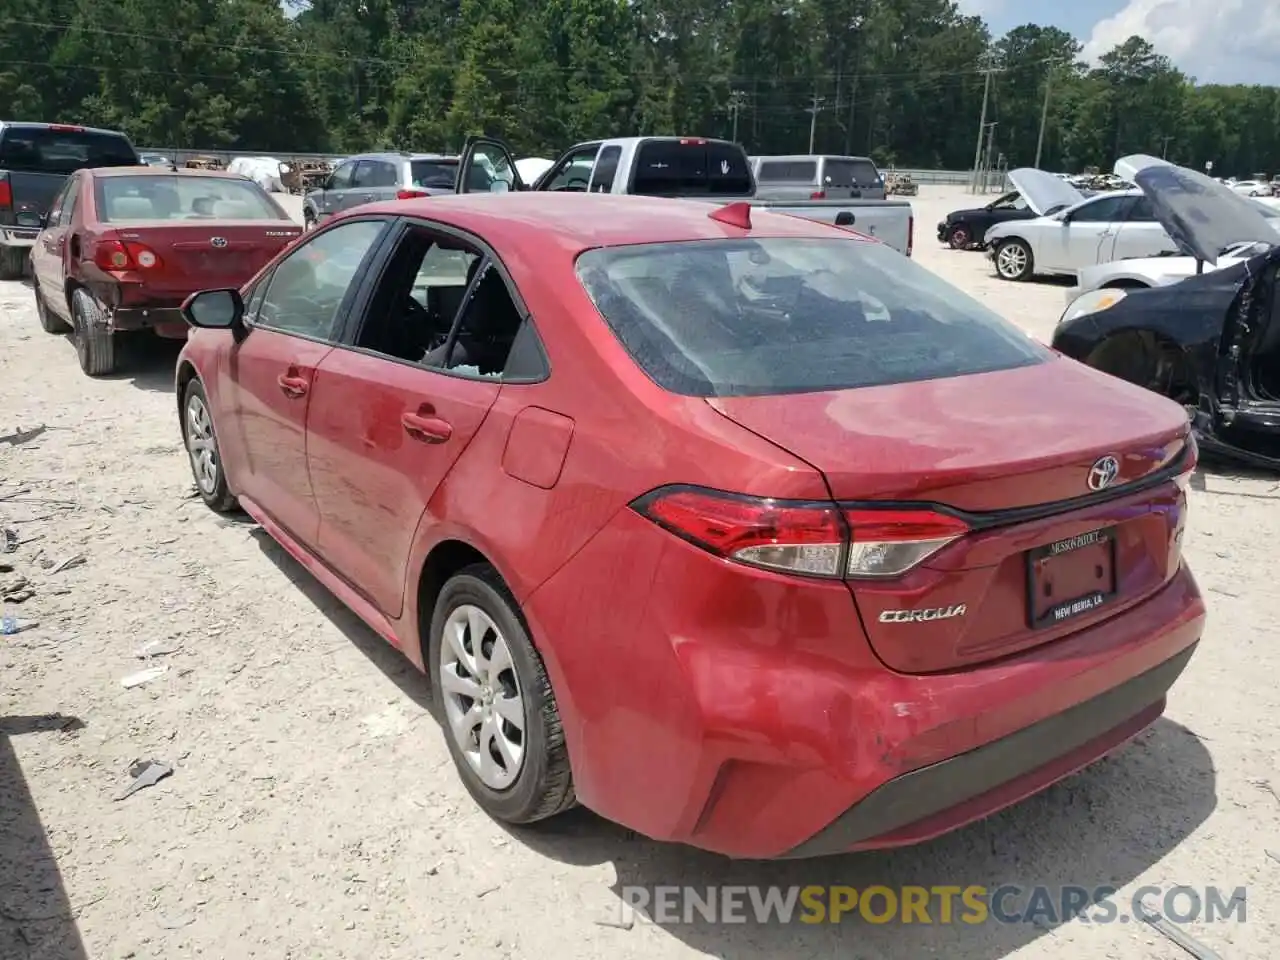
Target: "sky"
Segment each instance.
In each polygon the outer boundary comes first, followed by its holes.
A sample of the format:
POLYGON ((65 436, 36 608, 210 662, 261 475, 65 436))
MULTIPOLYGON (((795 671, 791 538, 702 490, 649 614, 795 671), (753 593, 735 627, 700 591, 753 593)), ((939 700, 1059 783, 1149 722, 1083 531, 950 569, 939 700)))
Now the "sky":
POLYGON ((1140 35, 1173 60, 1176 66, 1202 83, 1239 83, 1280 85, 1280 0, 1073 0, 1069 4, 1056 0, 958 0, 962 11, 983 16, 995 36, 1026 22, 1060 27, 1084 42, 1084 58, 1092 61, 1132 35, 1140 35))

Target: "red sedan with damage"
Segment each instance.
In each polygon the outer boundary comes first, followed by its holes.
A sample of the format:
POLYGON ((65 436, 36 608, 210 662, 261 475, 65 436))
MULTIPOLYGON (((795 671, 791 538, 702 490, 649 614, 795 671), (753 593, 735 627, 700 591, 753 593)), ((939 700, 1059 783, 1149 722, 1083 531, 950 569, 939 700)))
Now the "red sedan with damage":
POLYGON ((214 510, 242 507, 325 585, 430 676, 459 775, 481 807, 504 822, 534 822, 580 803, 641 833, 746 858, 802 856, 915 843, 994 812, 1101 757, 1153 722, 1200 639, 1206 608, 1180 550, 1196 453, 1181 406, 1053 353, 931 273, 876 241, 801 219, 691 201, 531 193, 372 204, 332 219, 242 288, 198 293, 183 309, 195 329, 177 367, 178 411, 197 486, 214 510))
POLYGON ((244 283, 303 231, 269 195, 250 179, 218 171, 147 167, 86 168, 71 174, 53 201, 31 253, 37 313, 43 328, 50 333, 72 332, 82 370, 93 377, 109 374, 117 368, 118 333, 148 330, 165 337, 184 338, 188 328, 180 313, 181 304, 192 292, 212 286, 237 286, 244 283))

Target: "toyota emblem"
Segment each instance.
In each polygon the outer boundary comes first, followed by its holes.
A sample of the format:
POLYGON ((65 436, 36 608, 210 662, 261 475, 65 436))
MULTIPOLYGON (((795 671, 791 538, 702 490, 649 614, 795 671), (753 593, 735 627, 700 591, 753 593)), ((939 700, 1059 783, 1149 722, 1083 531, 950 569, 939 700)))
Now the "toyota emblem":
POLYGON ((1087 479, 1087 486, 1094 491, 1100 491, 1111 486, 1119 475, 1120 467, 1118 459, 1114 456, 1108 455, 1097 460, 1090 469, 1087 479))
POLYGON ((211 245, 216 248, 223 248, 227 246, 228 241, 222 237, 212 237, 210 240, 211 245))

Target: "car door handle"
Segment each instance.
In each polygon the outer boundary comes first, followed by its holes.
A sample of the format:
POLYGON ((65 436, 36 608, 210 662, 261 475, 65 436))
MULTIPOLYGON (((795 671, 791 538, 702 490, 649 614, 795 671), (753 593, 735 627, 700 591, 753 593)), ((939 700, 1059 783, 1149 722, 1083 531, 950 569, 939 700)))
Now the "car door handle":
POLYGON ((278 377, 278 384, 287 397, 298 398, 304 396, 307 392, 309 388, 309 381, 300 376, 285 374, 278 377))
POLYGON ((401 418, 404 429, 413 438, 427 443, 434 444, 446 442, 452 436, 452 429, 449 423, 437 417, 423 415, 415 413, 404 413, 401 418))

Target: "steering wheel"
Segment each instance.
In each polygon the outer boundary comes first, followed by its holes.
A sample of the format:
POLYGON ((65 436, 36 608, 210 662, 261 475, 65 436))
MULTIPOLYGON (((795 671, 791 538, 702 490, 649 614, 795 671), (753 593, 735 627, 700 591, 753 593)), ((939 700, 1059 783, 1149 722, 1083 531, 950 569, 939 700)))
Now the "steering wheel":
POLYGON ((586 178, 576 177, 572 177, 565 182, 563 190, 571 190, 575 189, 575 185, 580 184, 580 189, 585 192, 588 185, 588 181, 586 178))

